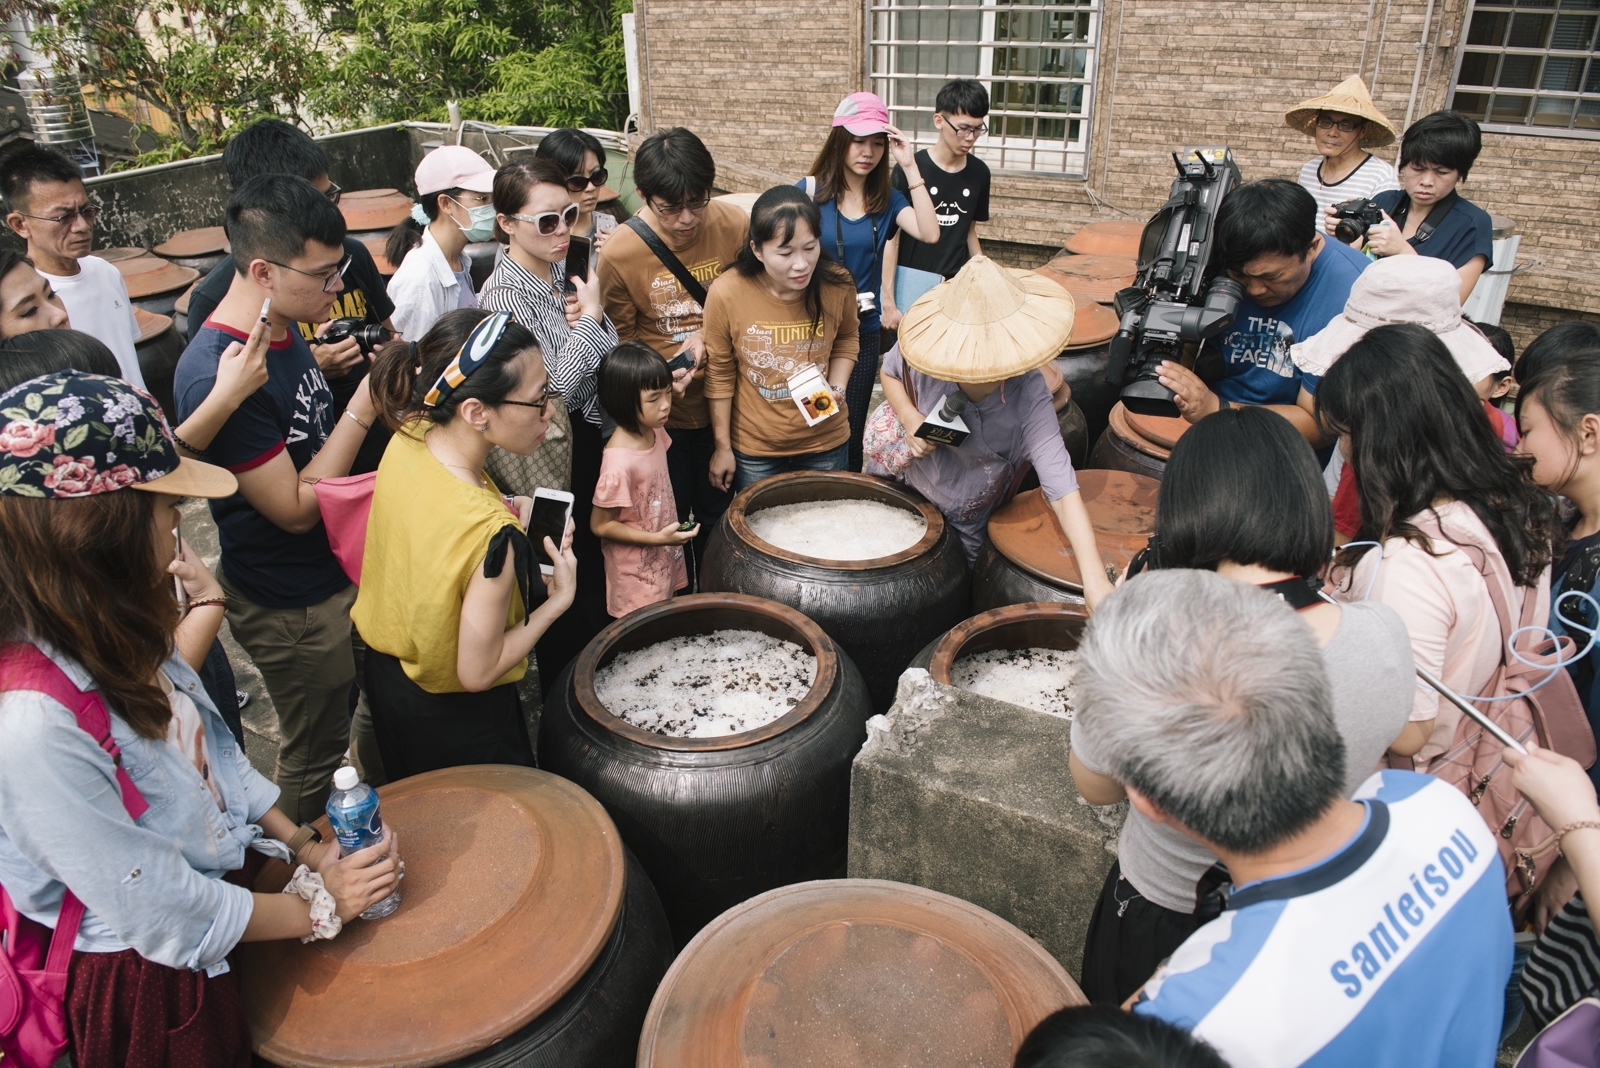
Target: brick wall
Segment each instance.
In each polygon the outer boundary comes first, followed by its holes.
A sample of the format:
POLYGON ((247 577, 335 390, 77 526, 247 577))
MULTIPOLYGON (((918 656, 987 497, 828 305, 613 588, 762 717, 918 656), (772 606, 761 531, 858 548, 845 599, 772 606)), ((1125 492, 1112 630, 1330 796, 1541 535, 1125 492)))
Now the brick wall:
MULTIPOLYGON (((1282 123, 1285 110, 1359 71, 1374 86, 1377 103, 1398 129, 1410 103, 1414 118, 1444 106, 1467 0, 1436 0, 1426 48, 1418 52, 1429 0, 1104 0, 1088 174, 1085 178, 996 175, 989 237, 1019 244, 1053 246, 1090 219, 1145 218, 1164 198, 1173 173, 1167 153, 1187 143, 1224 143, 1231 146, 1246 178, 1293 175, 1313 153, 1310 140, 1282 123)), ((717 155, 721 186, 753 191, 806 172, 839 98, 865 85, 864 2, 855 0, 637 0, 645 33, 645 126, 691 125, 717 155)), ((1512 217, 1523 237, 1520 259, 1531 267, 1512 279, 1511 302, 1600 313, 1600 273, 1594 235, 1600 232, 1600 141, 1491 134, 1463 194, 1492 212, 1512 217)), ((1380 153, 1393 162, 1397 148, 1380 153)))

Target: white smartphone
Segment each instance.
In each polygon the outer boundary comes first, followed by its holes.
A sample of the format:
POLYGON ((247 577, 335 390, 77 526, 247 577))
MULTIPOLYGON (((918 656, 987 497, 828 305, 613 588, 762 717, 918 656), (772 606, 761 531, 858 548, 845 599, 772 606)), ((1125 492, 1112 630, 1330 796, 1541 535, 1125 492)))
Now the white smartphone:
POLYGON ((535 490, 528 529, 528 533, 543 575, 553 574, 553 563, 544 546, 544 540, 547 536, 559 550, 561 546, 574 504, 574 495, 567 491, 540 487, 535 490))

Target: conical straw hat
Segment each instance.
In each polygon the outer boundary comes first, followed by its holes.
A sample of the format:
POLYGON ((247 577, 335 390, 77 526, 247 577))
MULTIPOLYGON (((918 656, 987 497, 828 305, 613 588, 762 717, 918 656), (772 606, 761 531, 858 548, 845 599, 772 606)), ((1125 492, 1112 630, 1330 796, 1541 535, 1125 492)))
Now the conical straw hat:
POLYGON ((954 277, 930 289, 905 313, 897 339, 905 363, 926 375, 949 382, 990 382, 1009 378, 1037 368, 1061 353, 1071 337, 1076 308, 1070 293, 1042 275, 1002 267, 985 256, 975 256, 954 277))
POLYGON ((1361 148, 1370 149, 1388 146, 1396 140, 1395 130, 1387 118, 1377 109, 1363 80, 1356 74, 1342 82, 1326 95, 1302 102, 1286 114, 1286 124, 1309 136, 1314 136, 1316 116, 1319 111, 1338 112, 1362 118, 1369 121, 1360 143, 1361 148))

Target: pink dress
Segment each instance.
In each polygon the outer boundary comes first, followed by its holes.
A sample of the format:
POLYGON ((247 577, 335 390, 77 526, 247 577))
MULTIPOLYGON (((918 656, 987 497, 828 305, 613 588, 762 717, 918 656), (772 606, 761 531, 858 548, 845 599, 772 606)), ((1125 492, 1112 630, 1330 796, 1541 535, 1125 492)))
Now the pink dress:
MULTIPOLYGON (((600 473, 592 501, 595 507, 618 510, 617 520, 645 532, 657 532, 678 526, 677 512, 666 461, 666 451, 671 439, 665 430, 657 427, 654 447, 646 452, 613 446, 603 449, 600 473)), ((607 589, 607 612, 617 618, 646 605, 671 598, 674 591, 687 585, 687 573, 682 546, 643 546, 602 539, 607 589)))

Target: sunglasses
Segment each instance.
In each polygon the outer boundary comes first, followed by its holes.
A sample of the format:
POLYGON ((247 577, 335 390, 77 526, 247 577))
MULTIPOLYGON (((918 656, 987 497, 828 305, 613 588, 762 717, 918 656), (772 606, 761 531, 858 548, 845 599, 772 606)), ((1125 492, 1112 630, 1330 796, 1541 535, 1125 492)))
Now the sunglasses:
POLYGON ((559 223, 564 224, 569 228, 574 224, 579 212, 578 206, 574 204, 559 212, 544 212, 533 215, 518 213, 505 216, 511 219, 533 224, 538 234, 545 236, 553 235, 556 231, 559 223))
POLYGON ((570 192, 579 193, 592 186, 597 189, 604 185, 609 176, 606 168, 600 167, 588 175, 575 174, 566 179, 566 187, 570 192))

